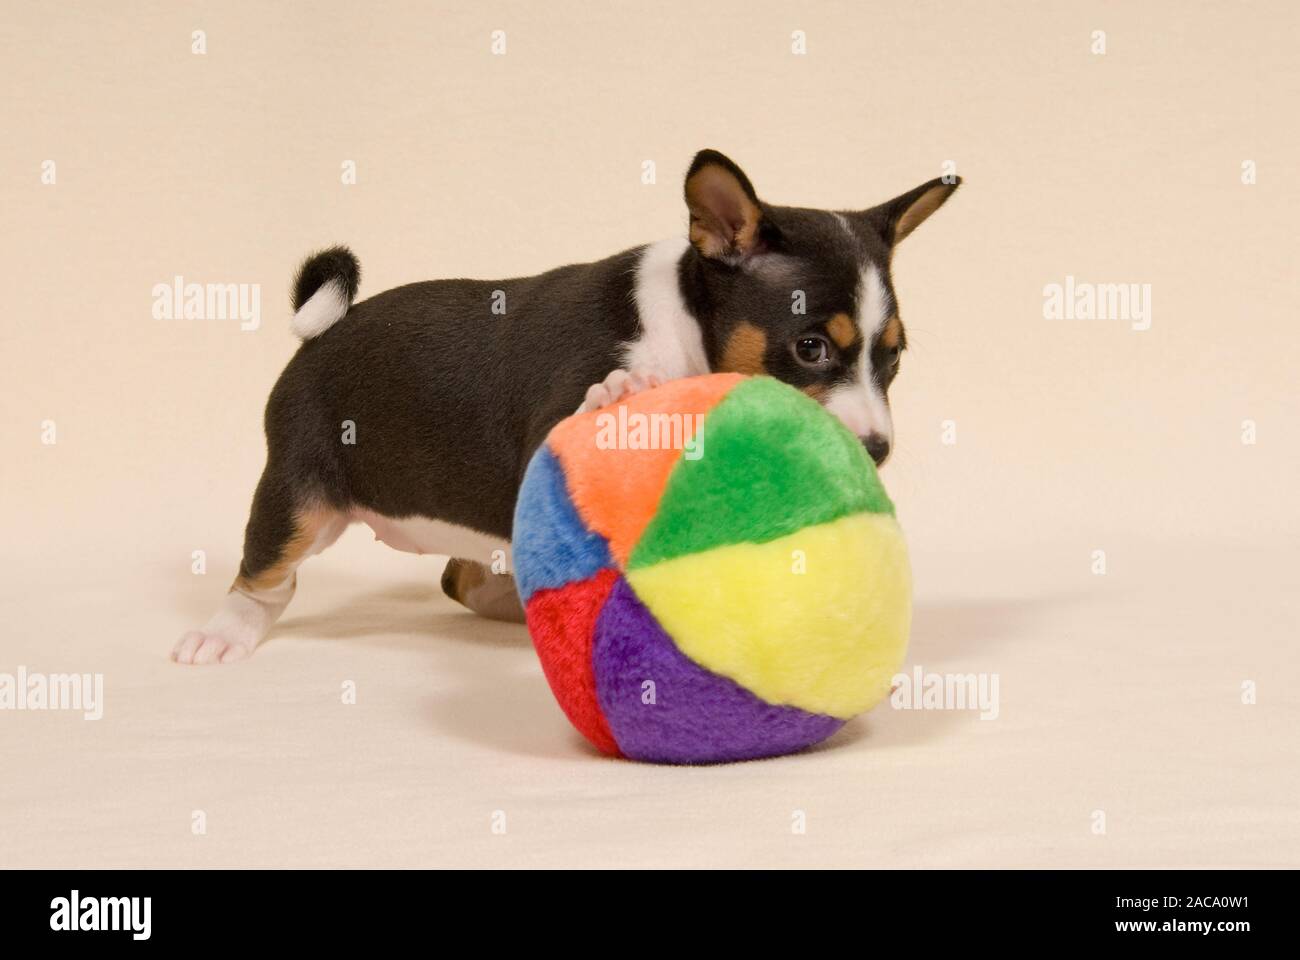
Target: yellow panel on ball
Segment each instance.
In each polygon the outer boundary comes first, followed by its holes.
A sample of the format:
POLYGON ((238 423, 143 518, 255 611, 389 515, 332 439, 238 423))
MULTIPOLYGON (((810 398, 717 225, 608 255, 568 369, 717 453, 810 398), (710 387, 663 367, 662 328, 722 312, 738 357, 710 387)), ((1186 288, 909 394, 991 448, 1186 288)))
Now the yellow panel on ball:
POLYGON ((910 626, 910 571, 901 530, 893 516, 861 512, 760 544, 741 543, 677 557, 625 573, 626 579, 678 648, 702 667, 729 678, 771 704, 795 706, 807 711, 846 719, 869 709, 887 696, 892 678, 903 664, 910 626))

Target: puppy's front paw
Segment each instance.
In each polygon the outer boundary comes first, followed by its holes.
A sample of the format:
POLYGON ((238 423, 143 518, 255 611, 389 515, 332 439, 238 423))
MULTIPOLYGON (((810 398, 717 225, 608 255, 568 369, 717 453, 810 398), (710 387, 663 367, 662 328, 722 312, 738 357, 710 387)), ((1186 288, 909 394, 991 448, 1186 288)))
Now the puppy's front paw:
POLYGON ((656 371, 619 369, 611 372, 603 381, 588 388, 584 401, 577 412, 582 413, 592 411, 617 402, 640 392, 660 385, 668 379, 656 371))
POLYGON ((221 636, 214 633, 198 630, 192 630, 184 634, 174 647, 170 658, 177 663, 198 665, 226 663, 245 658, 252 653, 252 644, 241 640, 221 636))

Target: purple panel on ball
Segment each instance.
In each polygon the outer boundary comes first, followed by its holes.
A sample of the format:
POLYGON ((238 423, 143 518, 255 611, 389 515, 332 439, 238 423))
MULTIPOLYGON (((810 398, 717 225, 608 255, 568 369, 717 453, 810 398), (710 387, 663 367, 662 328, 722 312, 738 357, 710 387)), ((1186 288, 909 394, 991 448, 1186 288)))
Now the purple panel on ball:
POLYGON ((598 702, 622 753, 636 760, 670 763, 713 763, 775 756, 794 752, 827 738, 844 724, 840 719, 767 703, 733 681, 705 669, 683 655, 621 576, 614 586, 597 621, 592 650, 598 702), (646 681, 654 683, 654 703, 643 702, 646 681))

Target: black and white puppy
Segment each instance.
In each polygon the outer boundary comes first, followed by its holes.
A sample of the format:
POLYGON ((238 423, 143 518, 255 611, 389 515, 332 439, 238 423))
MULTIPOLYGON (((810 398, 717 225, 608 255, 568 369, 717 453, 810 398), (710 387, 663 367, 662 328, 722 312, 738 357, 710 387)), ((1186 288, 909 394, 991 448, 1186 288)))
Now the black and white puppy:
POLYGON ((218 612, 201 629, 184 634, 172 653, 178 663, 225 663, 249 655, 291 600, 300 562, 327 547, 353 522, 364 522, 395 549, 451 556, 442 584, 450 596, 486 616, 522 619, 510 575, 490 572, 488 560, 508 548, 515 499, 527 462, 555 423, 578 409, 594 409, 664 380, 720 371, 771 375, 807 391, 857 434, 878 464, 888 456, 893 434, 887 395, 906 342, 889 273, 893 247, 940 206, 959 184, 936 179, 868 210, 837 212, 771 205, 759 200, 747 176, 728 157, 708 149, 696 155, 684 181, 690 235, 636 248, 594 263, 564 266, 534 277, 500 281, 444 280, 408 284, 352 305, 359 281, 359 263, 345 247, 324 251, 305 262, 294 283, 292 328, 304 341, 277 381, 266 406, 267 465, 255 491, 238 575, 218 612))

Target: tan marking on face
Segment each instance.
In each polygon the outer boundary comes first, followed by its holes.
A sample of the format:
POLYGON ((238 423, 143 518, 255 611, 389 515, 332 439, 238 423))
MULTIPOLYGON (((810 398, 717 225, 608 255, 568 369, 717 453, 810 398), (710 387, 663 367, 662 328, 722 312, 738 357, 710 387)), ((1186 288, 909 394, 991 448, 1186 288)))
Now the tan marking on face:
POLYGON ((857 338, 857 329, 851 317, 844 313, 836 313, 826 325, 827 333, 840 349, 847 349, 857 338))
POLYGON ((803 392, 819 403, 823 403, 826 399, 829 393, 828 387, 823 384, 813 384, 801 388, 803 392))
POLYGON ((295 532, 282 547, 279 557, 275 563, 251 577, 237 576, 230 590, 253 592, 269 590, 281 585, 292 575, 297 566, 311 551, 319 535, 340 517, 336 510, 320 507, 299 509, 294 518, 295 532))
POLYGON ((746 374, 760 374, 765 372, 764 359, 767 347, 767 338, 763 331, 753 324, 742 323, 729 337, 723 352, 720 368, 720 372, 732 372, 746 374))
POLYGON ((887 349, 898 347, 901 343, 903 329, 901 320, 898 315, 893 315, 886 323, 879 337, 879 344, 887 349))

